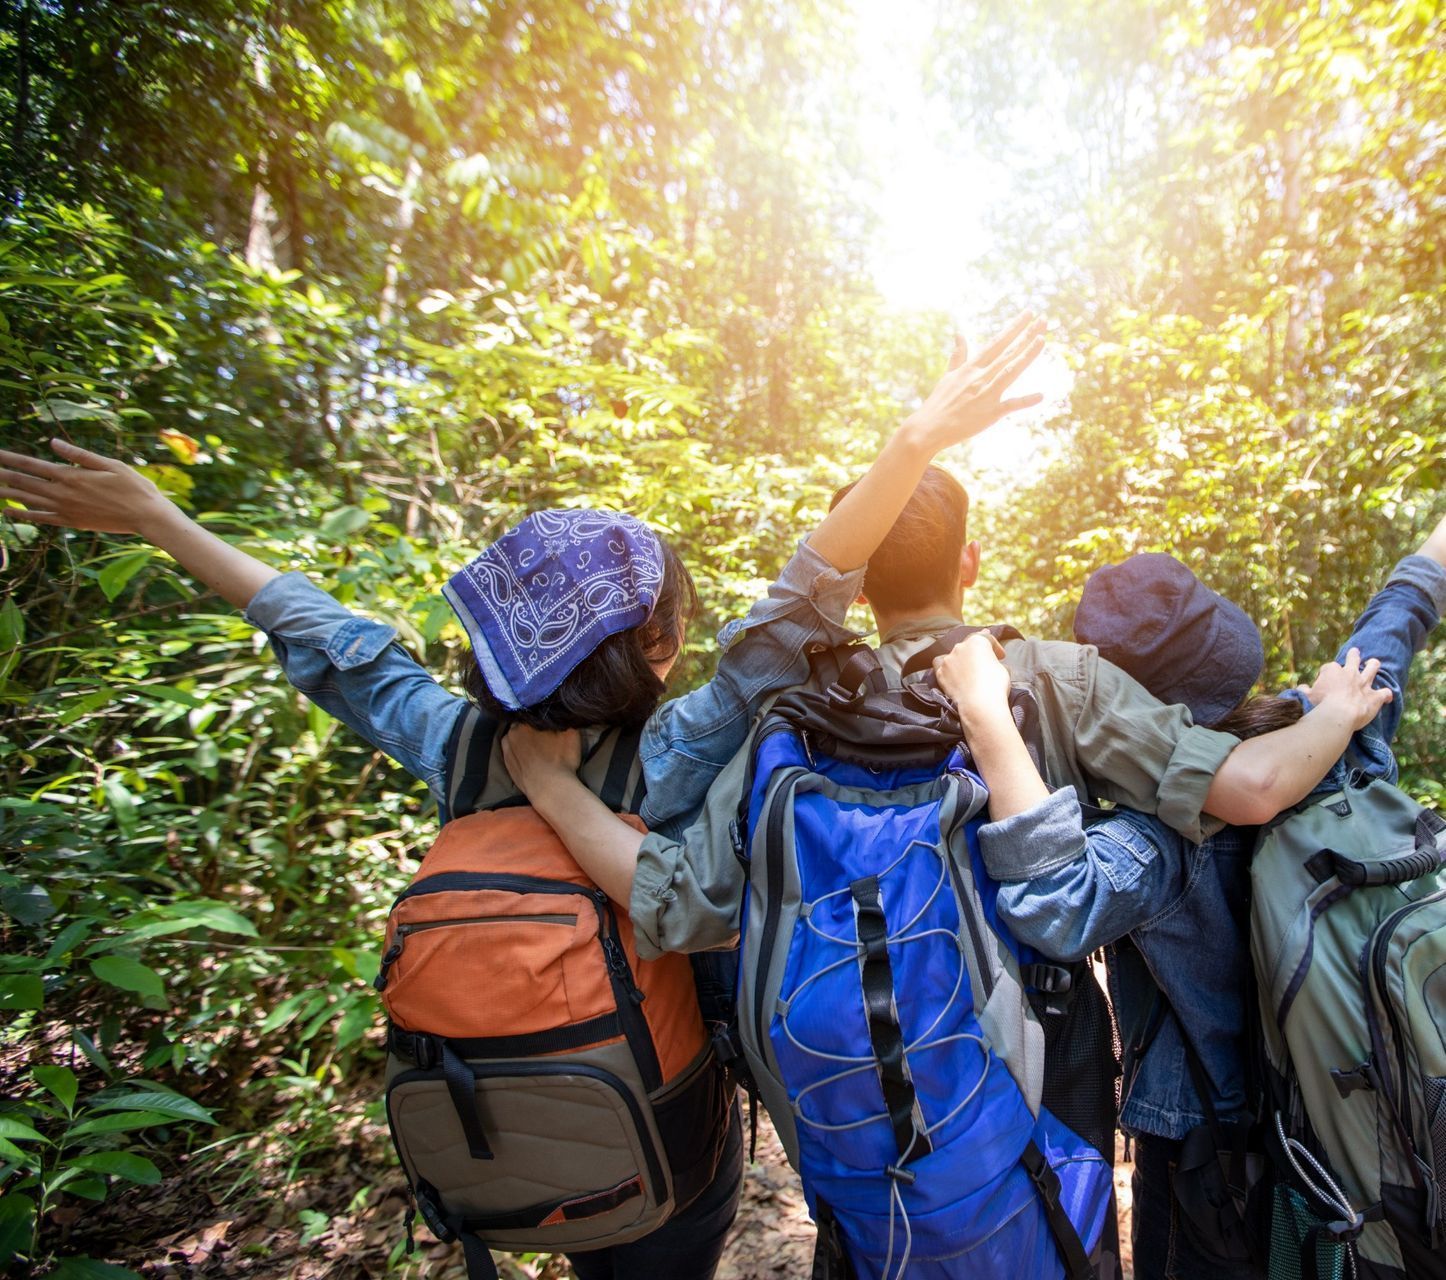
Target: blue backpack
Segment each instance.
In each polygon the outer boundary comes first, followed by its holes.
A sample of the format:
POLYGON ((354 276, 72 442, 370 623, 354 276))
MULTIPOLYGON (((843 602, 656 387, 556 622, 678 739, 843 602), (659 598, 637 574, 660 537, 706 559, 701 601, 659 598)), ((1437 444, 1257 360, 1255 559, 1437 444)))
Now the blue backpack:
MULTIPOLYGON (((737 1019, 742 1051, 820 1229, 813 1275, 820 1280, 987 1280, 991 1277, 1080 1280, 1113 1273, 1112 1156, 1115 1100, 1111 1021, 1100 990, 1087 971, 1050 965, 1013 940, 995 912, 996 888, 984 870, 975 832, 986 819, 987 789, 969 765, 957 716, 928 673, 919 681, 892 680, 870 648, 858 645, 816 654, 812 681, 778 699, 760 721, 735 844, 749 874, 743 917, 737 1019), (1044 1104, 1060 1097, 1090 1141, 1044 1104)), ((1015 690, 1015 719, 1038 750, 1038 710, 1028 689, 1015 690)), ((966 633, 962 627, 905 667, 908 676, 966 633)))

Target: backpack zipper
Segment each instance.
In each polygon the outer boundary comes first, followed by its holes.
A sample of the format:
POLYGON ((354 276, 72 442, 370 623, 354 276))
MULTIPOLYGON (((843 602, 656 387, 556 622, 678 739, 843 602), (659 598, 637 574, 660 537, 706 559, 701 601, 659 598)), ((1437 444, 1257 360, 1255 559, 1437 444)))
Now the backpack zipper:
POLYGON ((1383 1076, 1400 1119, 1406 1134, 1413 1135, 1409 1090, 1406 1086, 1410 1068, 1394 1003, 1387 994, 1385 967, 1391 936, 1406 917, 1419 908, 1427 906, 1446 898, 1446 889, 1440 889, 1425 897, 1409 902, 1391 914, 1376 930, 1369 948, 1370 959, 1368 996, 1374 996, 1374 1000, 1367 999, 1367 1019, 1375 1020, 1372 1005, 1384 1007, 1395 1048, 1398 1079, 1392 1080, 1389 1072, 1383 1076))
POLYGON ((578 918, 576 914, 562 914, 542 915, 521 916, 493 915, 399 924, 394 931, 394 941, 382 957, 379 971, 373 982, 374 988, 379 992, 384 990, 387 984, 389 969, 402 955, 406 938, 417 933, 441 928, 490 923, 538 923, 542 924, 575 925, 578 918))

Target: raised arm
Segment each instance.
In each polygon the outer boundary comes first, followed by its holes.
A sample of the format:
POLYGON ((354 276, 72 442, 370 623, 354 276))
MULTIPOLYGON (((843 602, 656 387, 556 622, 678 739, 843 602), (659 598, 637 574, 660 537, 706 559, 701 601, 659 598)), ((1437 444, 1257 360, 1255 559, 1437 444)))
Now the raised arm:
POLYGON ((1037 405, 1043 398, 1037 394, 1002 400, 1003 393, 1044 348, 1044 322, 1025 311, 976 358, 970 360, 963 338, 958 339, 948 369, 918 410, 905 420, 871 467, 809 538, 810 546, 839 571, 861 568, 888 534, 934 457, 946 448, 977 436, 1008 414, 1037 405))
POLYGON ((1206 811, 1234 825, 1259 825, 1306 798, 1341 756, 1355 731, 1367 725, 1392 698, 1390 689, 1372 687, 1381 663, 1373 658, 1362 665, 1359 650, 1351 648, 1340 663, 1325 663, 1307 694, 1314 710, 1291 726, 1247 740, 1235 748, 1216 773, 1205 800, 1206 811))
POLYGON ((139 536, 171 555, 184 568, 233 605, 244 610, 248 621, 265 632, 291 685, 428 785, 446 818, 444 775, 447 742, 466 701, 446 691, 396 642, 394 628, 351 612, 299 573, 282 574, 204 529, 164 496, 150 480, 122 462, 55 440, 51 445, 63 464, 0 450, 0 495, 23 505, 11 515, 34 523, 139 536))
POLYGON ((21 510, 10 513, 28 522, 100 532, 137 535, 168 553, 189 572, 238 608, 245 609, 260 589, 280 574, 269 566, 220 539, 189 518, 146 477, 124 463, 54 438, 50 446, 64 462, 56 463, 0 449, 0 496, 21 504, 21 510))

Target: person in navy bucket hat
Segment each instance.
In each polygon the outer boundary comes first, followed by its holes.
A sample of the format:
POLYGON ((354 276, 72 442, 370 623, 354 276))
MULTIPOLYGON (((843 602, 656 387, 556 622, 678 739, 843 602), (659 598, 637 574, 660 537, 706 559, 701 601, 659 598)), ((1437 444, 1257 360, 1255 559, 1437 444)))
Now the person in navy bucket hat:
POLYGON ((1087 580, 1072 627, 1077 642, 1096 646, 1102 657, 1123 669, 1162 700, 1187 706, 1198 724, 1212 725, 1220 721, 1245 700, 1264 671, 1264 652, 1259 630, 1239 606, 1204 585, 1188 567, 1167 553, 1143 553, 1096 571, 1087 580))

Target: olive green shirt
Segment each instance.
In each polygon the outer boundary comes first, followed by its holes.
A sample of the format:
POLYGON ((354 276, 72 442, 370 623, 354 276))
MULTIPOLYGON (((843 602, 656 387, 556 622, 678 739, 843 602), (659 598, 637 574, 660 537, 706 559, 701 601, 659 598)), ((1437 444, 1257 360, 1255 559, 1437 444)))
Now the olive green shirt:
MULTIPOLYGON (((1198 843, 1224 824, 1203 814, 1204 801, 1216 771, 1238 743, 1238 738, 1194 725, 1186 707, 1163 705, 1127 674, 1100 657, 1095 647, 1055 641, 1015 640, 1005 644, 1005 662, 1015 683, 1032 688, 1038 704, 1045 755, 1045 780, 1052 787, 1073 786, 1082 802, 1105 801, 1156 815, 1187 838, 1198 843)), ((734 851, 729 824, 737 815, 758 721, 753 732, 710 789, 701 815, 680 841, 649 833, 641 847, 629 906, 640 954, 648 958, 665 951, 698 951, 728 945, 736 935, 745 875, 734 851)), ((892 684, 908 658, 960 623, 957 618, 938 617, 904 624, 886 634, 878 653, 892 684)))

